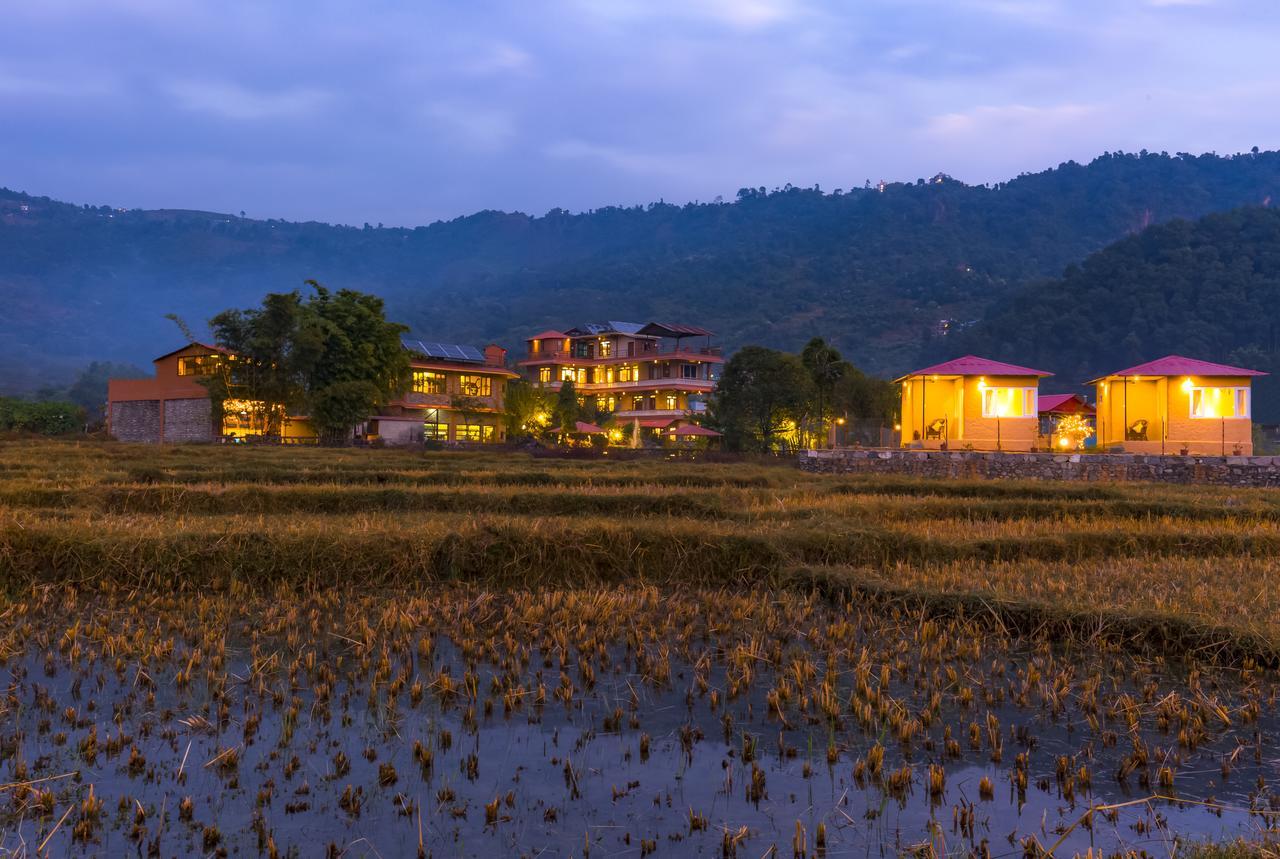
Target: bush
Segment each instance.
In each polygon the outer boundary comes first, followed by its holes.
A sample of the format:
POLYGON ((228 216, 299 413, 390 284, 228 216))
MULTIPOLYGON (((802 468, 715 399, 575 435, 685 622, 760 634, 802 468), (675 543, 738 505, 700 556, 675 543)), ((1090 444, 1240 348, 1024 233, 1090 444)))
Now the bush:
POLYGON ((74 403, 57 401, 33 402, 4 396, 0 401, 0 431, 10 431, 29 432, 44 435, 65 435, 81 431, 84 427, 85 411, 74 403))

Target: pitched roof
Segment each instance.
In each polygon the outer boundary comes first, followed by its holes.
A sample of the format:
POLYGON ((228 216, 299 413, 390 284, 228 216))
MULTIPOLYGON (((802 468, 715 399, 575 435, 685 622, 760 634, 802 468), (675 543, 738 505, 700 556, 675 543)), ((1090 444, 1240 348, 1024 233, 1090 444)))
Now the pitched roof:
POLYGON ((1097 381, 1108 376, 1173 376, 1177 375, 1198 376, 1263 376, 1268 374, 1261 371, 1221 364, 1175 355, 1170 355, 1125 369, 1109 373, 1092 381, 1097 381))
POLYGON ((229 350, 219 346, 205 343, 198 341, 191 341, 185 345, 164 354, 152 360, 159 361, 192 347, 199 347, 215 353, 226 354, 231 354, 229 350))
POLYGON ((558 339, 563 338, 566 334, 555 330, 549 329, 540 333, 527 338, 527 340, 558 339))
POLYGON ((411 352, 419 354, 427 358, 454 362, 471 363, 484 363, 485 359, 482 351, 472 346, 467 345, 443 343, 403 337, 402 344, 405 349, 411 352))
POLYGON ((642 335, 651 335, 665 337, 705 336, 714 336, 712 331, 699 327, 686 325, 654 322, 650 322, 639 329, 636 333, 642 335))
POLYGON ((1069 393, 1067 394, 1056 394, 1040 395, 1038 399, 1038 410, 1041 414, 1056 412, 1081 413, 1089 414, 1095 412, 1095 407, 1089 404, 1079 394, 1069 393))
POLYGON ((608 321, 601 323, 586 323, 567 330, 565 334, 571 336, 593 336, 602 334, 615 333, 630 335, 634 335, 642 328, 644 324, 619 321, 608 321))
POLYGON ((607 431, 592 423, 581 421, 575 421, 573 429, 568 429, 562 426, 552 431, 559 433, 594 434, 605 434, 607 431))
POLYGON ((686 424, 674 429, 673 434, 677 436, 693 436, 720 437, 722 433, 694 424, 686 424))
POLYGON ((967 355, 962 357, 911 372, 894 380, 899 381, 913 376, 936 375, 960 375, 964 376, 981 375, 1006 376, 1029 376, 1046 377, 1054 374, 1048 372, 971 355, 967 355))

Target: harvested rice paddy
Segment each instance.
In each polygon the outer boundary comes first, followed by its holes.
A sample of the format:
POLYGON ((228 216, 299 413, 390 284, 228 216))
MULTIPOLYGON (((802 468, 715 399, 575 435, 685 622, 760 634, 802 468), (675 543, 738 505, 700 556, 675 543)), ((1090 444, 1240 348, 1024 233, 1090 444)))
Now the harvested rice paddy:
POLYGON ((1090 484, 992 483, 808 475, 782 465, 532 459, 524 455, 194 448, 7 442, 0 446, 0 656, 7 674, 0 719, 0 850, 19 855, 499 856, 767 856, 1172 854, 1195 842, 1269 839, 1280 820, 1277 600, 1280 499, 1264 490, 1090 484))

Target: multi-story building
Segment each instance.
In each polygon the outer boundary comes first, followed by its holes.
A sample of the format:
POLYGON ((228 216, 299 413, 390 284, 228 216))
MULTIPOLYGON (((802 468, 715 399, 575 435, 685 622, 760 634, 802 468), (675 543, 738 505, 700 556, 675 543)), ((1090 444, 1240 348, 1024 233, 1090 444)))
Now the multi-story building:
POLYGON ((448 443, 494 443, 506 440, 503 418, 505 383, 519 376, 505 367, 506 350, 491 344, 482 350, 469 346, 406 339, 402 342, 411 355, 412 374, 410 388, 402 397, 390 403, 368 422, 368 435, 389 444, 417 444, 425 441, 448 443))
POLYGON ((614 321, 582 325, 562 331, 547 330, 528 339, 528 356, 518 364, 527 379, 536 386, 558 392, 565 381, 572 381, 581 400, 591 399, 600 412, 611 412, 617 420, 635 424, 644 429, 675 432, 680 428, 695 424, 705 413, 707 398, 714 390, 723 358, 720 348, 711 345, 712 331, 691 326, 656 323, 640 324, 614 321))

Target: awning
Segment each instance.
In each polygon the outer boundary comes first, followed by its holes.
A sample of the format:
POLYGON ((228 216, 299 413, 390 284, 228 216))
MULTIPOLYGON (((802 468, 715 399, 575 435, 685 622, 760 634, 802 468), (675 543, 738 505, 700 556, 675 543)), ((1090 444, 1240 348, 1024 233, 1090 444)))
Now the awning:
POLYGON ((703 427, 693 424, 687 424, 674 429, 673 434, 677 436, 692 436, 721 437, 722 433, 703 427))
POLYGON ((591 423, 580 421, 576 421, 573 429, 558 428, 552 431, 558 433, 597 434, 606 434, 606 430, 591 423))
POLYGON ((640 427, 645 428, 655 428, 660 429, 668 427, 677 418, 649 418, 647 419, 640 419, 637 421, 640 427))

